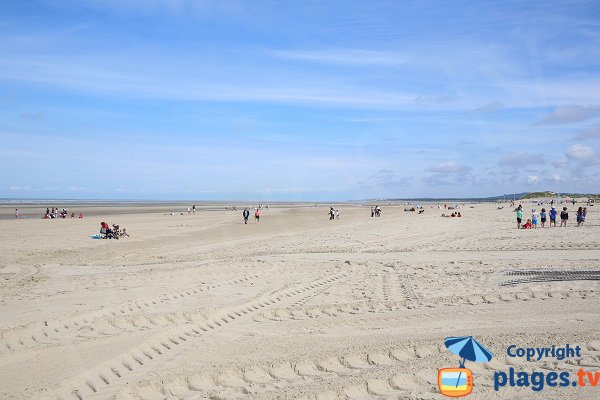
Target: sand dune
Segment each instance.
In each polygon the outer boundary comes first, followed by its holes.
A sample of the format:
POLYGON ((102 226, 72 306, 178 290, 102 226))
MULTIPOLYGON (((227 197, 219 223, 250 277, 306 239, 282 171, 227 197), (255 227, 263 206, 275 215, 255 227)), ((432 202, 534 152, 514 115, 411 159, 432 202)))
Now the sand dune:
MULTIPOLYGON (((370 218, 368 206, 340 205, 341 220, 328 221, 326 207, 283 206, 264 209, 260 224, 243 224, 241 212, 201 210, 194 215, 164 215, 169 206, 114 212, 114 206, 95 207, 94 218, 58 220, 0 220, 0 397, 10 399, 34 398, 65 399, 381 399, 438 399, 437 368, 458 366, 458 358, 443 347, 446 336, 474 335, 496 355, 489 364, 468 363, 475 375, 475 390, 469 398, 540 398, 540 393, 527 388, 506 387, 497 392, 492 388, 492 373, 514 366, 523 370, 557 371, 598 370, 600 366, 600 286, 600 226, 596 209, 589 208, 587 226, 516 231, 511 210, 497 210, 495 204, 478 204, 462 208, 464 218, 440 218, 441 211, 428 205, 423 215, 403 211, 403 207, 384 206, 382 218, 370 218), (584 351, 578 359, 530 362, 505 356, 507 345, 579 344, 584 351), (88 237, 97 232, 101 219, 124 226, 132 236, 119 240, 93 240, 88 237)), ((590 399, 599 389, 551 388, 542 392, 545 399, 590 399)))

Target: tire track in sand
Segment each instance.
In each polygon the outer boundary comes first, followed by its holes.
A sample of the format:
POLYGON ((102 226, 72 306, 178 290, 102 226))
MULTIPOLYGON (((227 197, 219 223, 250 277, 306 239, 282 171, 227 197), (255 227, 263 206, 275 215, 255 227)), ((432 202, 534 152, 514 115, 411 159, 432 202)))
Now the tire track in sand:
MULTIPOLYGON (((263 312, 254 319, 257 322, 267 322, 321 318, 334 318, 341 315, 357 315, 371 313, 380 313, 395 312, 416 309, 437 309, 441 307, 454 307, 458 306, 465 307, 476 306, 481 304, 512 303, 524 301, 545 301, 555 299, 584 299, 600 297, 600 293, 594 290, 583 290, 575 291, 557 290, 555 291, 525 291, 496 294, 481 294, 465 296, 455 296, 424 300, 418 302, 408 301, 359 302, 355 303, 333 304, 321 306, 277 308, 263 312)), ((447 311, 438 311, 436 315, 447 311)), ((416 317, 423 317, 422 313, 416 317)), ((475 310, 479 312, 486 312, 479 310, 475 310)))
POLYGON ((262 296, 252 301, 235 306, 227 307, 214 312, 204 321, 200 323, 187 323, 160 334, 141 343, 120 356, 111 359, 98 365, 74 378, 62 382, 57 390, 47 394, 41 393, 38 397, 57 399, 73 399, 106 398, 115 394, 121 385, 125 384, 128 379, 134 379, 141 376, 164 363, 175 358, 197 338, 209 332, 217 331, 232 322, 243 317, 251 315, 264 308, 305 295, 309 295, 314 291, 334 283, 350 275, 350 271, 344 271, 317 279, 305 284, 300 284, 262 296))
POLYGON ((405 365, 417 360, 430 357, 441 352, 439 345, 401 348, 389 348, 366 353, 353 353, 316 360, 303 360, 295 362, 272 363, 239 368, 228 368, 212 371, 200 371, 196 373, 190 373, 170 379, 154 379, 123 390, 117 395, 117 399, 124 400, 159 398, 179 399, 196 398, 229 399, 246 397, 250 394, 259 398, 266 393, 292 389, 296 387, 309 385, 316 380, 337 379, 345 377, 356 377, 367 371, 376 372, 377 370, 405 365))
POLYGON ((183 314, 165 315, 154 318, 149 318, 135 314, 163 305, 168 304, 184 299, 189 299, 216 288, 249 282, 259 278, 262 274, 250 274, 239 278, 211 284, 202 284, 183 290, 174 290, 155 297, 134 300, 94 312, 82 314, 75 317, 60 320, 46 321, 38 321, 33 327, 5 330, 0 341, 0 352, 10 352, 32 347, 55 345, 90 339, 95 337, 112 336, 133 330, 147 329, 152 326, 166 326, 189 322, 196 317, 183 314))
MULTIPOLYGON (((406 399, 446 399, 437 391, 437 369, 427 368, 414 372, 398 371, 397 367, 393 365, 391 375, 389 371, 384 378, 378 378, 364 379, 361 383, 344 386, 338 389, 319 392, 301 397, 302 400, 374 400, 383 398, 406 399)), ((582 357, 576 360, 568 359, 561 361, 548 361, 538 362, 506 357, 492 360, 491 362, 482 364, 472 363, 468 366, 476 376, 474 384, 477 391, 478 398, 494 398, 499 395, 493 388, 493 375, 495 371, 507 371, 509 367, 515 367, 519 370, 531 372, 535 370, 560 371, 571 371, 572 380, 576 371, 582 367, 600 368, 600 340, 582 344, 582 357)), ((531 392, 531 388, 506 388, 512 392, 509 398, 514 398, 514 392, 531 392)), ((500 394, 504 399, 507 393, 500 394)))

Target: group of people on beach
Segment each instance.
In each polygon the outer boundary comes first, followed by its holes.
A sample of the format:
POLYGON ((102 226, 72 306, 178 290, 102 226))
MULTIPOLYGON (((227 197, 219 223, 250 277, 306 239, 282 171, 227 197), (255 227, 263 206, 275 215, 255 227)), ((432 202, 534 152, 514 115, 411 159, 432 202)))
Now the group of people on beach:
POLYGON ((380 217, 381 215, 381 209, 379 205, 376 205, 371 207, 371 217, 380 217))
MULTIPOLYGON (((549 213, 543 207, 539 213, 534 207, 532 210, 531 218, 527 220, 524 224, 522 224, 523 218, 523 212, 522 205, 519 205, 515 210, 517 218, 517 229, 537 229, 540 222, 540 228, 544 228, 549 217, 549 226, 552 227, 552 226, 556 227, 556 221, 558 216, 560 216, 560 227, 566 227, 569 217, 568 208, 564 205, 559 215, 552 201, 549 213)), ((587 214, 587 207, 579 207, 577 211, 577 226, 579 227, 584 224, 587 214)))
POLYGON ((193 205, 188 205, 187 209, 187 213, 190 214, 195 214, 196 208, 195 204, 191 204, 193 205))
POLYGON ((125 228, 121 229, 119 225, 113 224, 111 229, 110 225, 103 221, 101 224, 100 234, 102 235, 101 238, 110 239, 118 239, 121 237, 128 237, 131 236, 127 233, 125 228))
MULTIPOLYGON (((66 219, 69 215, 66 209, 63 208, 60 212, 58 208, 53 207, 52 209, 48 208, 46 210, 45 215, 41 218, 44 219, 55 219, 59 218, 66 219)), ((70 218, 76 218, 76 213, 72 212, 71 211, 70 218)), ((81 212, 78 214, 78 218, 83 218, 83 214, 81 212)))
POLYGON ((339 219, 340 215, 340 214, 339 210, 335 209, 332 207, 330 207, 329 214, 329 220, 334 220, 339 219))
POLYGON ((452 212, 451 214, 447 214, 443 213, 442 212, 441 217, 458 217, 458 218, 462 217, 462 215, 460 211, 456 212, 452 212))
MULTIPOLYGON (((245 208, 243 212, 244 225, 245 224, 247 224, 250 214, 250 212, 248 208, 245 208)), ((259 208, 256 208, 255 211, 254 215, 255 217, 255 223, 259 223, 261 214, 259 208)))

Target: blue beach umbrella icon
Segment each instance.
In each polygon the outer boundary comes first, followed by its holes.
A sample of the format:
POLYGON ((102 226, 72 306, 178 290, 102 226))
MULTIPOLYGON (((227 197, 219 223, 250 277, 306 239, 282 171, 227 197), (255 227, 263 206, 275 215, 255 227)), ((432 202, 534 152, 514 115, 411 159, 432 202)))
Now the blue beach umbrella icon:
MULTIPOLYGON (((449 351, 461 357, 460 368, 464 368, 465 360, 476 362, 488 362, 493 358, 493 354, 485 347, 477 341, 471 336, 466 336, 462 337, 447 337, 444 342, 449 351)), ((461 376, 460 372, 457 381, 457 386, 461 376)))

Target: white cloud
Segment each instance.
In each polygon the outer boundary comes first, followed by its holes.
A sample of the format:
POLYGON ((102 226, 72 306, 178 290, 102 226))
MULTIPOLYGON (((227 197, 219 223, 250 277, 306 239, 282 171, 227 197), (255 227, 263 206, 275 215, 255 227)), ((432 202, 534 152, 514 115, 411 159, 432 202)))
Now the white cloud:
POLYGON ((532 184, 536 184, 540 182, 540 177, 536 175, 529 175, 528 178, 528 183, 532 184))
POLYGON ((591 147, 579 144, 575 144, 567 149, 565 153, 566 157, 573 160, 584 161, 590 161, 596 159, 596 151, 591 147))
POLYGON ((539 164, 545 164, 545 157, 541 154, 535 154, 524 152, 516 152, 509 154, 505 155, 499 160, 499 165, 504 166, 512 167, 539 164))
POLYGON ((550 178, 550 180, 554 183, 559 183, 563 181, 564 180, 561 176, 557 174, 553 174, 550 178))
POLYGON ((552 164, 556 167, 563 167, 567 165, 568 165, 569 161, 566 157, 560 157, 552 162, 552 164))
POLYGON ((267 54, 277 58, 321 63, 342 64, 355 64, 398 65, 406 63, 406 59, 402 57, 398 54, 393 52, 352 49, 328 49, 330 50, 306 51, 288 51, 276 50, 268 51, 267 54))
POLYGON ((25 119, 32 120, 39 120, 44 118, 45 117, 45 113, 43 112, 23 112, 22 114, 21 112, 21 117, 25 119))
POLYGON ((575 136, 575 139, 579 140, 596 139, 600 139, 600 126, 593 126, 582 130, 579 134, 575 136))
POLYGON ((448 185, 461 185, 466 183, 475 184, 479 179, 478 177, 471 173, 472 167, 466 165, 458 161, 451 160, 439 163, 426 169, 427 174, 423 176, 422 180, 427 184, 431 186, 448 185))
POLYGON ((460 162, 454 161, 446 161, 438 164, 434 166, 427 168, 426 172, 437 173, 459 173, 468 171, 472 168, 460 162))
POLYGON ((564 123, 571 123, 584 121, 595 117, 600 116, 600 105, 587 106, 573 105, 557 106, 554 111, 549 114, 537 123, 540 124, 550 124, 555 123, 559 124, 564 123))
POLYGON ((475 111, 482 113, 486 113, 494 111, 505 106, 503 102, 497 101, 492 101, 482 106, 475 109, 475 111))

